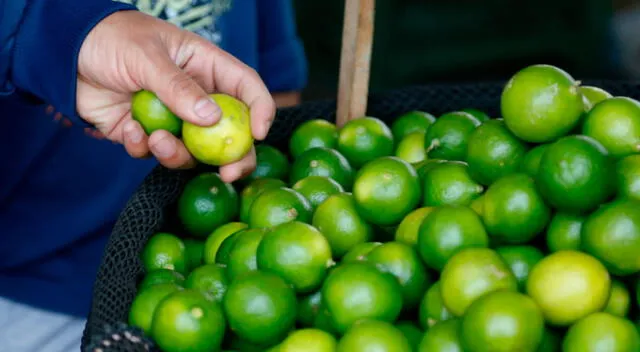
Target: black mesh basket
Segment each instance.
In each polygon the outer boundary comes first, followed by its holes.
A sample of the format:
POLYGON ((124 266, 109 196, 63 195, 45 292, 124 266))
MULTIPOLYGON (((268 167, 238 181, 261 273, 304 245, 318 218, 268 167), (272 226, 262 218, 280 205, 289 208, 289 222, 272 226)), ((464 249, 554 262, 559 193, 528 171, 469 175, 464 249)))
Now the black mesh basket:
MULTIPOLYGON (((142 263, 139 259, 139 253, 149 237, 160 229, 170 227, 172 219, 167 217, 185 182, 196 171, 172 171, 159 166, 151 173, 126 205, 113 229, 94 287, 92 306, 85 329, 82 342, 82 350, 94 352, 139 351, 152 351, 156 349, 151 340, 144 336, 140 330, 126 326, 129 308, 135 296, 137 283, 143 273, 142 263)), ((412 87, 371 95, 369 99, 368 114, 389 123, 400 114, 412 110, 421 110, 429 112, 437 116, 446 112, 466 108, 478 108, 494 116, 499 116, 499 100, 504 82, 477 84, 439 85, 412 87)), ((296 107, 279 110, 276 120, 265 142, 286 151, 288 138, 296 126, 311 119, 320 118, 335 120, 336 101, 308 102, 296 107)), ((598 86, 617 96, 640 97, 640 83, 608 81, 590 81, 583 84, 598 86)))

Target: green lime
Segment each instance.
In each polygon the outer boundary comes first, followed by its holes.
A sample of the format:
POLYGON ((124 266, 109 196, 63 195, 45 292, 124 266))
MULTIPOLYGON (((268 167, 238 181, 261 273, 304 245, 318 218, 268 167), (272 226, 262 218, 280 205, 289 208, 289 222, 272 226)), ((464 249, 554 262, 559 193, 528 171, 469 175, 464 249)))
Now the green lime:
POLYGON ((204 263, 209 264, 216 263, 216 257, 220 247, 223 242, 232 235, 240 231, 248 228, 247 224, 239 222, 230 222, 219 227, 213 232, 208 236, 204 246, 204 263))
POLYGON ((444 304, 440 288, 440 281, 437 281, 426 291, 420 303, 419 310, 419 322, 423 329, 427 331, 440 322, 451 319, 453 316, 449 311, 444 304))
POLYGON ((323 202, 332 195, 344 192, 343 187, 337 182, 329 177, 319 176, 309 176, 302 179, 295 183, 292 187, 293 190, 297 191, 309 201, 314 211, 323 202))
POLYGON ((225 266, 227 266, 229 262, 229 257, 231 250, 238 239, 248 233, 250 237, 253 234, 264 234, 265 229, 261 228, 253 229, 248 229, 248 228, 236 232, 225 238, 221 243, 217 252, 215 256, 215 264, 222 264, 225 266))
POLYGON ((400 284, 403 297, 403 308, 409 310, 418 306, 423 295, 431 281, 430 275, 423 265, 417 252, 411 246, 397 242, 389 242, 378 246, 368 253, 365 260, 369 263, 372 264, 381 271, 394 275, 400 284))
POLYGON ((342 193, 329 196, 323 203, 318 206, 313 216, 312 225, 318 229, 327 239, 330 245, 333 254, 336 258, 340 258, 357 245, 370 241, 373 237, 373 228, 359 214, 356 209, 356 205, 353 196, 347 193, 342 193))
POLYGON ((277 351, 280 352, 335 352, 337 344, 335 337, 328 333, 318 329, 301 329, 293 332, 280 344, 277 351))
POLYGON ((183 241, 173 234, 160 232, 155 234, 149 238, 142 251, 141 257, 145 271, 148 272, 159 269, 165 269, 174 270, 182 274, 187 273, 187 260, 186 249, 183 241))
POLYGON ((356 321, 364 319, 375 319, 383 321, 393 322, 400 314, 403 303, 401 286, 393 275, 379 271, 374 266, 364 263, 341 264, 333 269, 324 282, 322 289, 323 304, 333 318, 338 332, 345 333, 356 321))
POLYGON ((579 88, 579 84, 566 72, 559 68, 549 65, 532 65, 521 70, 514 75, 505 86, 501 98, 501 112, 507 127, 519 138, 527 142, 538 143, 550 142, 568 133, 577 125, 584 111, 583 97, 579 88))
POLYGON ((402 243, 412 246, 417 245, 418 239, 419 229, 423 221, 435 208, 433 207, 422 207, 410 212, 400 223, 395 232, 395 240, 402 243))
POLYGON ((418 163, 426 159, 426 151, 424 143, 425 137, 425 132, 412 132, 400 140, 399 141, 395 151, 395 156, 409 163, 413 164, 418 163))
POLYGON ((587 217, 582 229, 581 245, 584 250, 600 260, 612 274, 624 276, 634 274, 640 271, 640 201, 622 200, 602 206, 587 217))
POLYGON ((628 313, 629 313, 631 300, 630 293, 626 286, 621 282, 617 280, 612 280, 611 290, 609 298, 607 304, 603 311, 617 316, 623 317, 627 317, 628 313))
POLYGON ((519 290, 523 292, 526 291, 526 283, 531 269, 545 256, 542 252, 536 248, 531 246, 505 246, 496 248, 496 251, 510 268, 515 276, 518 283, 519 290))
POLYGON ((337 346, 336 352, 367 352, 374 351, 397 352, 411 352, 412 350, 410 343, 401 331, 388 322, 373 320, 363 320, 354 324, 344 335, 340 340, 337 346))
POLYGON ((257 250, 257 263, 260 270, 277 274, 291 284, 297 292, 307 293, 319 288, 327 273, 327 268, 333 263, 330 244, 320 231, 310 225, 295 221, 276 226, 264 237, 257 250))
POLYGON ((289 161, 286 156, 279 150, 271 146, 262 144, 255 146, 256 156, 256 168, 245 180, 251 181, 260 178, 271 178, 284 180, 289 171, 289 161))
POLYGON ((132 96, 131 107, 131 114, 133 119, 140 123, 147 135, 151 135, 155 130, 165 130, 174 135, 179 136, 181 132, 183 123, 181 119, 176 116, 152 91, 142 90, 137 92, 132 96))
POLYGON ((182 139, 186 148, 196 159, 202 163, 214 166, 220 166, 230 164, 240 160, 251 151, 254 141, 251 129, 250 113, 249 108, 244 102, 232 96, 225 94, 209 94, 220 108, 222 112, 220 120, 212 126, 200 126, 184 121, 182 132, 182 139))
POLYGON ((295 324, 296 316, 296 298, 294 290, 281 278, 274 274, 258 271, 239 277, 231 283, 223 300, 223 305, 231 330, 241 338, 253 343, 263 345, 271 345, 281 341, 295 324))
POLYGON ((492 119, 490 117, 488 114, 481 110, 473 108, 467 108, 460 111, 465 112, 475 117, 478 121, 479 121, 483 123, 488 121, 492 119))
POLYGON ((313 323, 313 327, 319 329, 328 333, 334 336, 340 336, 341 334, 337 331, 336 324, 334 319, 326 308, 321 303, 318 313, 315 318, 313 323))
POLYGON ((415 170, 416 170, 419 177, 421 183, 423 183, 427 172, 428 172, 433 168, 440 164, 444 163, 448 163, 450 161, 438 159, 428 159, 422 161, 415 164, 413 164, 415 170))
POLYGON ((266 229, 255 229, 243 232, 234 242, 228 253, 227 276, 231 282, 232 281, 250 272, 258 270, 257 263, 257 250, 262 240, 268 232, 266 229))
POLYGON ((195 269, 190 273, 186 280, 185 285, 186 288, 205 292, 213 297, 216 302, 221 302, 226 292, 228 285, 228 281, 224 267, 218 264, 206 264, 195 269))
POLYGON ((157 269, 146 273, 142 281, 139 283, 138 288, 140 291, 150 286, 159 284, 172 283, 180 286, 184 286, 185 277, 180 273, 176 271, 168 269, 157 269))
POLYGON ((427 133, 426 132, 436 119, 434 116, 426 112, 420 111, 411 111, 402 115, 395 119, 391 126, 391 130, 395 141, 398 142, 400 141, 410 134, 417 132, 427 133))
POLYGON ((470 177, 468 164, 458 161, 448 161, 434 165, 430 170, 425 172, 422 181, 424 191, 423 194, 423 206, 429 206, 452 205, 468 205, 484 191, 484 187, 470 177))
POLYGON ((178 201, 178 216, 187 231, 194 236, 202 238, 206 237, 213 231, 220 226, 231 221, 238 214, 239 202, 237 194, 233 186, 227 183, 223 182, 219 175, 213 172, 207 172, 199 175, 190 180, 186 185, 178 201))
POLYGON ((342 127, 339 132, 338 145, 338 149, 346 158, 353 167, 358 169, 368 162, 381 157, 392 155, 394 150, 394 141, 392 132, 387 125, 379 119, 371 117, 363 117, 351 120, 342 127))
POLYGON ((460 332, 461 330, 461 321, 458 319, 450 319, 452 320, 443 321, 436 324, 428 330, 426 332, 419 346, 418 352, 464 352, 462 344, 460 332))
POLYGON ((149 334, 151 330, 152 321, 154 313, 159 303, 170 294, 183 289, 183 288, 173 283, 159 283, 151 287, 147 287, 139 290, 134 299, 131 305, 128 318, 129 325, 142 329, 145 334, 149 334))
POLYGON ((455 161, 465 161, 467 156, 468 141, 473 131, 480 125, 480 121, 468 113, 462 112, 450 112, 439 117, 428 130, 425 136, 425 145, 427 148, 427 156, 431 159, 441 159, 455 161))
POLYGON ((582 134, 586 135, 596 140, 614 157, 622 157, 640 152, 640 104, 637 100, 626 97, 615 97, 605 100, 598 104, 588 113, 583 125, 582 134))
POLYGON ((527 293, 537 304, 541 309, 545 317, 546 322, 555 326, 567 326, 592 313, 603 309, 609 297, 611 282, 609 274, 604 266, 595 258, 587 254, 570 250, 566 250, 554 253, 544 258, 530 271, 527 283, 527 293))
POLYGON ((585 99, 587 100, 589 108, 587 112, 594 106, 600 102, 608 99, 614 97, 609 93, 601 88, 593 86, 580 86, 580 90, 585 99))
POLYGON ((411 347, 411 351, 416 351, 419 345, 423 335, 423 331, 411 321, 400 321, 395 324, 396 328, 401 331, 409 343, 411 347))
POLYGON ((485 199, 484 194, 473 200, 469 206, 471 209, 475 211, 478 215, 482 217, 484 213, 484 201, 485 199))
POLYGON ((613 192, 614 166, 605 149, 596 141, 590 137, 577 135, 564 137, 550 145, 543 155, 540 164, 540 168, 536 178, 538 189, 548 203, 555 208, 575 213, 590 211, 608 199, 613 192))
POLYGON ((640 201, 640 155, 635 154, 625 157, 617 162, 616 173, 616 184, 618 197, 640 201))
POLYGON ((528 151, 527 152, 521 162, 519 170, 524 173, 530 176, 536 178, 537 174, 540 167, 540 162, 544 153, 549 146, 549 144, 542 144, 536 146, 528 151))
POLYGON ((551 212, 540 195, 532 178, 525 174, 517 173, 503 177, 490 186, 484 195, 483 204, 483 220, 487 231, 491 237, 507 243, 517 244, 527 242, 543 231, 550 220, 551 212))
POLYGON ((249 221, 250 209, 253 202, 261 193, 268 189, 286 187, 285 182, 279 179, 269 178, 261 178, 253 181, 243 189, 240 195, 240 221, 247 224, 249 221))
POLYGON ((294 130, 289 141, 289 149, 292 157, 297 158, 306 151, 313 148, 320 147, 333 149, 337 147, 338 135, 337 127, 332 123, 326 120, 320 119, 314 119, 303 123, 294 130))
POLYGON ((631 321, 603 312, 597 312, 582 319, 569 328, 563 342, 562 349, 563 352, 597 352, 601 351, 612 352, 625 352, 640 351, 640 335, 638 331, 631 321))
POLYGON ((204 241, 186 238, 183 240, 185 247, 186 251, 187 263, 187 271, 190 271, 202 265, 204 256, 204 241))
POLYGON ((298 296, 297 315, 297 321, 300 326, 305 327, 312 327, 314 324, 314 322, 320 311, 321 305, 321 291, 317 291, 308 295, 298 296))
POLYGON ((517 291, 517 280, 509 268, 495 251, 487 248, 464 248, 452 256, 443 269, 440 279, 441 285, 440 289, 444 303, 448 310, 456 316, 462 316, 473 302, 487 293, 500 290, 517 291))
POLYGON ((473 179, 484 185, 490 185, 498 179, 503 176, 514 173, 518 170, 526 152, 526 148, 525 144, 516 138, 507 128, 503 120, 492 120, 484 123, 475 129, 471 134, 468 141, 468 152, 466 160, 468 164, 469 173, 473 179))
POLYGON ((578 250, 580 247, 582 226, 585 220, 584 216, 558 212, 552 218, 547 228, 546 237, 547 248, 552 252, 555 252, 563 250, 578 250))
POLYGON ((365 260, 367 255, 374 249, 383 244, 380 242, 367 242, 363 243, 360 243, 352 247, 352 249, 347 252, 342 258, 341 263, 346 264, 344 263, 349 263, 363 261, 365 260))
POLYGON ((488 247, 489 241, 486 231, 480 218, 472 209, 462 206, 441 206, 436 208, 427 216, 419 227, 417 247, 423 261, 430 268, 439 271, 441 271, 449 260, 455 253, 464 248, 479 247, 488 247))
POLYGON ((225 333, 226 327, 225 317, 219 304, 208 300, 199 292, 192 290, 183 290, 172 293, 160 302, 155 311, 151 329, 151 335, 159 348, 167 352, 181 352, 185 351, 204 352, 219 350, 225 333))
POLYGON ((280 224, 293 221, 310 222, 312 215, 312 207, 308 200, 298 192, 289 188, 283 187, 268 189, 261 193, 254 201, 250 209, 249 216, 249 225, 253 228, 268 228, 276 226, 280 224))
POLYGON ((353 188, 353 195, 359 212, 363 218, 373 224, 386 226, 398 224, 402 219, 418 205, 421 194, 419 181, 416 171, 406 162, 394 157, 383 157, 370 162, 358 171, 353 188))
POLYGON ((542 339, 545 325, 542 313, 531 298, 521 293, 505 291, 499 291, 490 293, 477 299, 469 308, 462 319, 461 332, 463 344, 468 352, 499 352, 528 351, 535 352, 542 339))
POLYGON ((345 157, 339 152, 335 150, 321 147, 317 147, 306 151, 296 158, 292 166, 290 177, 290 183, 293 184, 304 178, 311 176, 321 176, 331 178, 337 182, 345 189, 350 190, 353 183, 354 172, 351 166, 345 157))

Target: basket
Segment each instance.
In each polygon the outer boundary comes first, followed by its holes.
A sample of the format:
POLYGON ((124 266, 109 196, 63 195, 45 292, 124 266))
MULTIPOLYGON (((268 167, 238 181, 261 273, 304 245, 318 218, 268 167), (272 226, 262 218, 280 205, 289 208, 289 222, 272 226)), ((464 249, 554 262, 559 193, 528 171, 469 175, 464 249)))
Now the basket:
MULTIPOLYGON (((82 350, 92 352, 155 351, 154 343, 144 336, 140 330, 126 326, 129 308, 136 294, 136 286, 144 272, 139 255, 149 236, 160 230, 180 230, 179 225, 169 217, 185 182, 203 168, 187 171, 173 171, 159 166, 145 180, 126 205, 113 229, 94 285, 92 305, 82 339, 82 350)), ((504 82, 492 82, 479 84, 438 85, 410 87, 369 96, 368 115, 377 117, 388 123, 402 113, 413 110, 422 110, 438 115, 451 111, 471 107, 481 109, 493 116, 499 116, 499 100, 504 82)), ((330 120, 335 120, 336 101, 318 101, 306 103, 296 107, 279 110, 273 126, 265 142, 287 152, 287 141, 295 127, 306 121, 320 117, 330 120)), ((583 83, 598 86, 617 96, 640 98, 640 82, 591 81, 583 83)))

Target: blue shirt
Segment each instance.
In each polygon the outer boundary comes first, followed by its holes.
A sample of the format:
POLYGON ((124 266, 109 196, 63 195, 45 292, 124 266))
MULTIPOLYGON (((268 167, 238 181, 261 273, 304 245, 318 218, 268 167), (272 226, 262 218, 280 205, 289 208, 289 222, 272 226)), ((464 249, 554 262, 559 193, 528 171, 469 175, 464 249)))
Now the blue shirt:
MULTIPOLYGON (((145 177, 157 164, 155 160, 136 160, 129 157, 122 146, 108 141, 95 139, 75 112, 75 69, 79 48, 86 33, 104 17, 116 11, 133 9, 131 4, 109 0, 0 0, 0 115, 3 120, 0 136, 3 152, 3 167, 0 178, 0 296, 38 307, 77 316, 86 316, 90 303, 92 287, 108 235, 123 206, 145 177)), ((166 2, 173 6, 159 9, 155 0, 138 0, 139 9, 166 19, 206 37, 256 69, 272 91, 300 90, 306 82, 306 66, 302 46, 295 33, 291 4, 285 0, 174 0, 166 2), (195 8, 200 8, 200 16, 182 16, 195 8), (191 6, 177 6, 185 2, 191 6)))

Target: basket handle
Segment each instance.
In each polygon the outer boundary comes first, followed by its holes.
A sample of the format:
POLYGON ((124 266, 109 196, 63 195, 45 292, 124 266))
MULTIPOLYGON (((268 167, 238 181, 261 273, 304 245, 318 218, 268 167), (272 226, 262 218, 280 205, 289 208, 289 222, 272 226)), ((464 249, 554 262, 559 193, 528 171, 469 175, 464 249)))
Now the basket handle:
POLYGON ((369 83, 370 65, 373 37, 375 0, 346 0, 345 5, 342 41, 336 120, 337 126, 342 126, 350 120, 366 115, 369 83))

